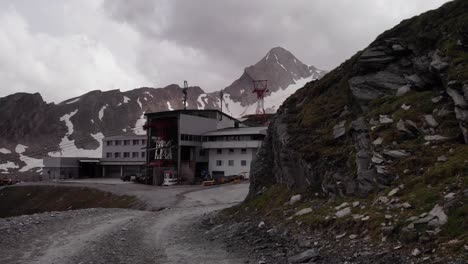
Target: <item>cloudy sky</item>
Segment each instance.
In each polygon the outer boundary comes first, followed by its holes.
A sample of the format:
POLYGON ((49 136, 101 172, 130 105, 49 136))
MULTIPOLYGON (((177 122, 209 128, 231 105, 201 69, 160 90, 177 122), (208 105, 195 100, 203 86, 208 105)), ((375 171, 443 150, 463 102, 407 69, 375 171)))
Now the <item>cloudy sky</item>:
POLYGON ((0 97, 17 92, 40 92, 47 101, 59 102, 95 89, 105 90, 116 89, 127 90, 143 86, 162 87, 172 83, 182 84, 187 79, 190 85, 197 85, 208 91, 220 90, 239 77, 245 67, 254 64, 266 54, 271 47, 281 46, 289 50, 305 63, 326 70, 332 69, 367 45, 381 32, 399 23, 401 20, 438 7, 449 0, 214 0, 53 0, 41 1, 19 0, 0 0, 0 97))

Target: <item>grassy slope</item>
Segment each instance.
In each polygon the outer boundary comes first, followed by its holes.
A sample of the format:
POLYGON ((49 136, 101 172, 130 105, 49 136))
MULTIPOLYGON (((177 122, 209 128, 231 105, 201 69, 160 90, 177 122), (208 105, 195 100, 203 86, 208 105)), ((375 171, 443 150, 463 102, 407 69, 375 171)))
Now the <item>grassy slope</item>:
MULTIPOLYGON (((410 243, 416 242, 414 237, 409 237, 402 228, 407 225, 406 219, 428 211, 437 203, 444 203, 444 196, 451 191, 458 194, 447 212, 450 221, 444 226, 436 241, 442 244, 453 239, 461 240, 453 250, 449 246, 442 250, 463 252, 463 244, 468 242, 468 211, 467 200, 463 192, 467 188, 468 166, 468 146, 462 143, 460 132, 454 112, 445 117, 435 117, 439 123, 435 133, 450 137, 448 141, 426 144, 422 134, 412 137, 405 136, 395 128, 395 124, 378 126, 371 133, 371 140, 382 136, 385 145, 411 152, 411 156, 394 161, 386 168, 397 178, 391 188, 372 194, 365 198, 343 197, 332 200, 310 191, 301 191, 305 199, 292 207, 285 204, 296 190, 289 190, 284 186, 274 185, 261 195, 227 211, 229 213, 242 212, 264 216, 270 221, 293 228, 300 222, 301 229, 312 228, 322 228, 336 233, 345 230, 352 230, 357 233, 368 232, 375 239, 381 239, 381 224, 391 222, 396 229, 385 235, 390 239, 410 243), (409 202, 413 207, 409 209, 389 209, 375 201, 379 196, 386 195, 390 189, 401 185, 405 186, 396 197, 400 203, 409 202), (350 202, 359 201, 364 207, 352 208, 352 213, 370 216, 370 221, 353 220, 351 216, 341 219, 334 219, 335 207, 345 201, 350 202), (313 208, 313 213, 287 220, 293 213, 305 207, 313 208), (444 154, 449 159, 445 162, 437 162, 437 158, 444 154), (392 220, 384 219, 387 214, 392 214, 392 220)), ((360 54, 358 53, 319 81, 310 83, 286 100, 279 112, 287 120, 288 131, 291 136, 289 147, 310 163, 343 168, 354 174, 354 149, 352 139, 348 137, 340 140, 332 140, 332 129, 338 122, 340 114, 346 105, 353 113, 346 117, 348 125, 357 115, 365 114, 367 120, 377 117, 381 114, 390 115, 397 123, 399 119, 410 120, 421 126, 423 122, 422 116, 448 105, 453 111, 453 105, 448 98, 438 103, 431 102, 431 98, 440 95, 438 90, 414 91, 402 97, 387 97, 378 99, 370 103, 370 110, 364 114, 356 108, 349 90, 348 81, 353 74, 355 63, 360 54), (403 104, 411 105, 411 109, 407 111, 400 109, 403 104)), ((414 51, 420 54, 425 54, 430 50, 439 50, 450 65, 444 82, 454 80, 460 83, 468 81, 468 48, 456 44, 461 40, 468 46, 468 2, 459 0, 448 4, 436 11, 432 11, 406 21, 379 36, 376 42, 384 39, 396 37, 403 39, 407 46, 416 47, 414 51)), ((425 230, 419 230, 423 236, 425 230)))
POLYGON ((92 208, 139 208, 139 202, 135 197, 129 196, 120 196, 90 188, 78 187, 48 186, 13 186, 0 190, 0 217, 7 217, 27 214, 31 214, 52 211, 61 211, 77 209, 92 208))

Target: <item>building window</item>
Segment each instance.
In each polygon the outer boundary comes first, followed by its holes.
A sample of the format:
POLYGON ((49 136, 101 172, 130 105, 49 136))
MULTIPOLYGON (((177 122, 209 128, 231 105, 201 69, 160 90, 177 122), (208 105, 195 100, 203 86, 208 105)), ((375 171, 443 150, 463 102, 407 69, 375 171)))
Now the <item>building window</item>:
POLYGON ((234 160, 229 160, 228 163, 229 166, 234 166, 234 160))
POLYGON ((133 145, 138 145, 139 144, 139 140, 133 140, 133 145))
POLYGON ((107 146, 112 146, 113 144, 112 145, 113 141, 111 140, 109 140, 106 142, 107 146))
POLYGON ((241 154, 246 154, 247 152, 248 151, 244 148, 242 149, 241 150, 241 154))
POLYGON ((112 158, 112 153, 108 152, 106 154, 106 158, 112 158))
POLYGON ((138 158, 138 152, 132 152, 132 158, 138 158))
POLYGON ((204 157, 206 154, 205 150, 203 149, 202 148, 199 152, 199 156, 204 157))
POLYGON ((121 140, 115 140, 115 145, 121 145, 121 140))
POLYGON ((222 166, 222 160, 216 160, 216 166, 222 166))
POLYGON ((229 154, 234 154, 234 149, 229 149, 229 154))
POLYGON ((123 155, 124 158, 129 158, 130 157, 130 153, 128 152, 124 152, 123 155))
POLYGON ((141 140, 141 144, 144 145, 146 145, 146 140, 142 139, 144 140, 141 140))
POLYGON ((241 166, 247 166, 247 161, 245 160, 241 160, 241 166))
POLYGON ((144 158, 146 154, 145 152, 141 152, 141 157, 144 158))
POLYGON ((130 145, 130 140, 124 140, 123 143, 123 145, 130 145))
POLYGON ((222 149, 217 149, 217 154, 222 154, 222 149))
POLYGON ((114 154, 114 158, 120 158, 121 155, 120 152, 115 152, 114 154))

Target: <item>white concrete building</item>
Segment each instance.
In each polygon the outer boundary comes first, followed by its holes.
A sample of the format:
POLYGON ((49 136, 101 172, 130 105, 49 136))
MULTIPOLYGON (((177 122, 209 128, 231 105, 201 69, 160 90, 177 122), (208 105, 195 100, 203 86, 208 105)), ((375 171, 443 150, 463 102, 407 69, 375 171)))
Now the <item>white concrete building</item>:
POLYGON ((251 163, 266 134, 267 127, 241 127, 237 128, 227 128, 208 132, 203 135, 202 147, 208 155, 208 167, 210 175, 214 177, 240 175, 244 175, 247 179, 249 176, 251 163))

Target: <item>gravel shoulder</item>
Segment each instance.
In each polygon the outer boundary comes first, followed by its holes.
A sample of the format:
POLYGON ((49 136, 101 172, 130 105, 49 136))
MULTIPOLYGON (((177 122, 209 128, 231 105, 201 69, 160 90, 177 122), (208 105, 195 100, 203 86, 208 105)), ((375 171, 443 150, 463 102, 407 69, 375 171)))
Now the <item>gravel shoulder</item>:
POLYGON ((154 205, 166 205, 157 208, 166 208, 158 211, 144 211, 124 209, 88 209, 45 213, 0 219, 0 258, 2 263, 167 263, 245 263, 243 257, 232 252, 228 252, 222 244, 208 239, 197 226, 207 214, 242 201, 248 190, 248 184, 236 184, 207 189, 191 188, 177 188, 167 189, 161 194, 152 188, 153 196, 146 190, 131 189, 127 192, 123 186, 111 187, 126 195, 138 191, 144 197, 155 199, 162 199, 164 194, 168 196, 166 201, 144 201, 154 205))

